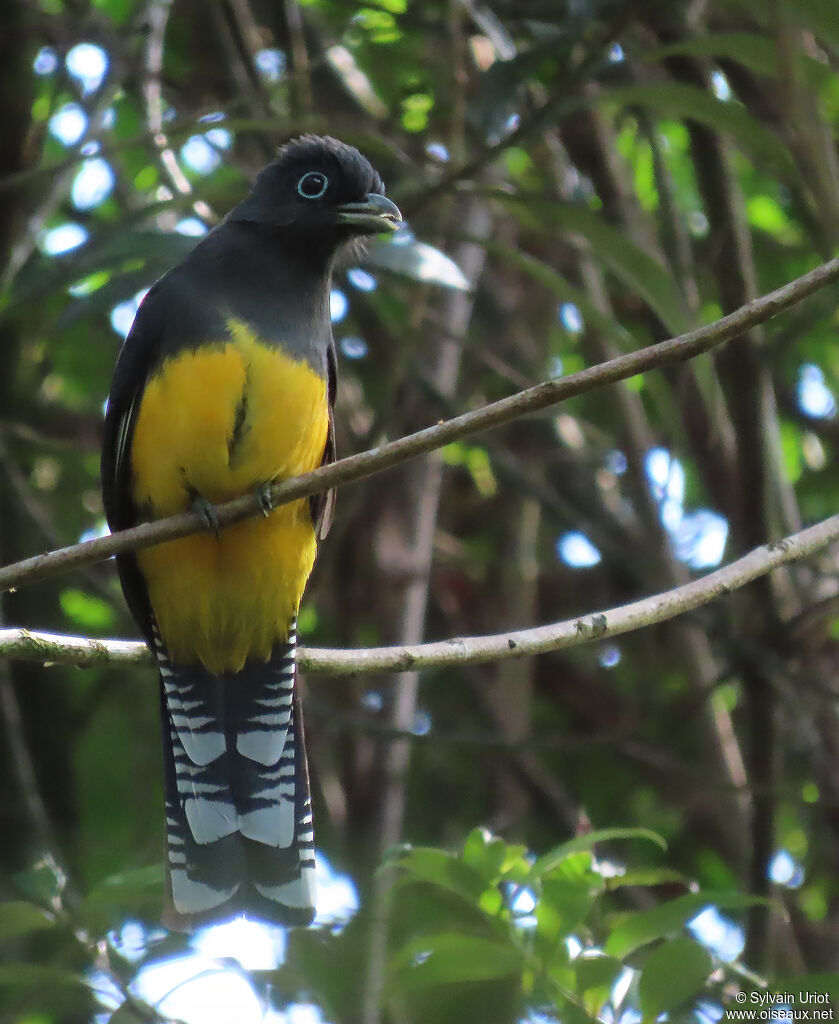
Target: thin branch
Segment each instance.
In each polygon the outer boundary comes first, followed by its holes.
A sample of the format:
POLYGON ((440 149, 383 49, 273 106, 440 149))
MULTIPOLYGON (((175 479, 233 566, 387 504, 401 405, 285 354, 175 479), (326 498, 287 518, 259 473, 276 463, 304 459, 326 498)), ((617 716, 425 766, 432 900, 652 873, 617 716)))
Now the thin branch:
MULTIPOLYGON (((787 537, 759 547, 731 563, 690 583, 620 606, 547 625, 487 636, 469 637, 402 646, 349 650, 322 648, 302 648, 299 652, 300 667, 311 672, 326 672, 334 676, 348 676, 385 671, 394 672, 472 664, 536 655, 603 640, 670 620, 737 590, 779 567, 801 560, 839 539, 839 514, 787 537)), ((143 643, 121 640, 99 640, 37 632, 20 628, 0 629, 0 657, 83 666, 107 664, 151 664, 151 656, 143 643)))
POLYGON ((149 133, 155 146, 161 164, 175 190, 184 195, 192 195, 192 187, 178 164, 163 127, 164 104, 162 86, 165 36, 173 0, 150 0, 147 6, 145 16, 148 27, 148 35, 145 50, 145 76, 142 86, 149 133))
MULTIPOLYGON (((607 384, 622 380, 665 364, 694 357, 733 338, 756 324, 763 322, 839 279, 839 257, 710 324, 565 377, 551 380, 381 446, 322 467, 310 473, 281 482, 270 490, 274 507, 372 475, 467 436, 496 427, 607 384)), ((81 565, 206 530, 206 523, 198 513, 187 512, 162 520, 145 523, 119 533, 33 557, 0 569, 0 592, 28 584, 81 565)), ((217 507, 219 526, 226 526, 253 516, 263 510, 259 494, 254 492, 217 507)))

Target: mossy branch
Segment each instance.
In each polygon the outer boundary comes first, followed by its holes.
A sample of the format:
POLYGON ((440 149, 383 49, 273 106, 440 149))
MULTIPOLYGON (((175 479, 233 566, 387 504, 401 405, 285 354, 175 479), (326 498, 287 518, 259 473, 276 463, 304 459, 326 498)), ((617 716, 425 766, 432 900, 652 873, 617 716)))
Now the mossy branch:
MULTIPOLYGON (((839 514, 785 538, 760 547, 721 568, 687 584, 614 608, 590 613, 562 622, 487 636, 468 637, 404 646, 349 650, 300 647, 299 664, 303 670, 343 676, 381 672, 395 672, 479 663, 534 655, 603 640, 669 620, 722 597, 785 564, 795 562, 839 539, 839 514)), ((97 640, 37 632, 19 628, 0 630, 0 657, 85 666, 108 664, 151 664, 151 656, 144 643, 121 640, 97 640)))

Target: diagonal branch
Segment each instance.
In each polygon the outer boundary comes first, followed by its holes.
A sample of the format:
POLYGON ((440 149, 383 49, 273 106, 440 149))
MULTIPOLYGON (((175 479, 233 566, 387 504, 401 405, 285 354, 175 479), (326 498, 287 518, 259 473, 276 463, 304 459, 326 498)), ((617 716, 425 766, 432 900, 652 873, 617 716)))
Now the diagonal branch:
MULTIPOLYGON (((759 547, 723 567, 687 584, 611 609, 588 613, 574 619, 495 635, 460 638, 401 646, 348 650, 304 647, 299 650, 299 664, 304 670, 346 676, 384 671, 398 672, 454 665, 467 665, 535 655, 602 640, 670 620, 737 590, 783 565, 794 563, 839 540, 839 514, 780 540, 759 547)), ((151 664, 152 658, 144 643, 124 640, 100 640, 36 632, 20 628, 0 629, 0 657, 85 666, 108 664, 151 664)))
MULTIPOLYGON (((827 262, 767 295, 748 303, 711 324, 624 355, 566 377, 551 380, 381 446, 322 467, 310 473, 281 482, 270 490, 274 507, 377 473, 474 433, 496 427, 578 395, 669 363, 694 357, 737 336, 757 324, 763 322, 839 279, 839 257, 827 262)), ((190 511, 159 521, 145 523, 117 534, 39 555, 0 569, 0 591, 31 583, 77 566, 192 534, 207 528, 202 516, 190 511)), ((261 496, 254 493, 217 507, 219 526, 227 526, 262 512, 261 496)))

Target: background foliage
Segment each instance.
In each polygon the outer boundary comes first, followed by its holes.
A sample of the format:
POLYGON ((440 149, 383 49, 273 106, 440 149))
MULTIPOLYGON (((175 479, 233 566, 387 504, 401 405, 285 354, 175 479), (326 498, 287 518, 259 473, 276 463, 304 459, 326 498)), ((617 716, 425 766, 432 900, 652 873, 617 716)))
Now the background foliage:
MULTIPOLYGON (((11 0, 0 15, 0 258, 4 286, 0 324, 0 563, 101 531, 98 456, 102 409, 117 351, 141 293, 234 204, 280 140, 303 131, 329 132, 360 147, 378 167, 420 242, 373 247, 367 265, 338 273, 332 311, 342 360, 337 420, 340 452, 358 451, 555 374, 568 373, 715 318, 826 259, 839 244, 839 22, 831 0, 669 2, 526 0, 308 0, 11 0)), ((151 671, 0 665, 0 864, 0 1021, 109 1020, 478 1021, 718 1019, 737 991, 764 984, 835 992, 839 905, 839 728, 835 708, 839 622, 836 554, 824 554, 673 623, 535 660, 385 679, 304 680, 318 845, 344 903, 251 972, 219 962, 176 1003, 159 999, 184 978, 158 985, 155 1009, 137 978, 187 951, 187 939, 158 930, 162 825, 156 690, 151 671)), ((664 589, 837 509, 836 296, 830 290, 709 356, 630 380, 345 490, 308 592, 300 629, 310 645, 361 646, 493 631, 571 616, 664 589)), ((134 635, 110 566, 94 566, 4 596, 5 622, 97 636, 134 635)))

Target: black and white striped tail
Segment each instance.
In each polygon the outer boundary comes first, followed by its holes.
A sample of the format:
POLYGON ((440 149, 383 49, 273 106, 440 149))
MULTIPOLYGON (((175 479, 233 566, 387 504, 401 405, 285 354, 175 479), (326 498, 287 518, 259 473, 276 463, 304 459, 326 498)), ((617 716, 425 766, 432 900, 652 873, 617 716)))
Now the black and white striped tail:
POLYGON ((160 672, 167 839, 167 906, 163 921, 168 927, 183 929, 242 913, 283 924, 308 924, 314 916, 314 854, 312 809, 301 713, 295 685, 295 635, 293 629, 288 642, 276 645, 268 662, 248 661, 240 672, 214 675, 201 666, 173 666, 155 627, 154 646, 160 672))

